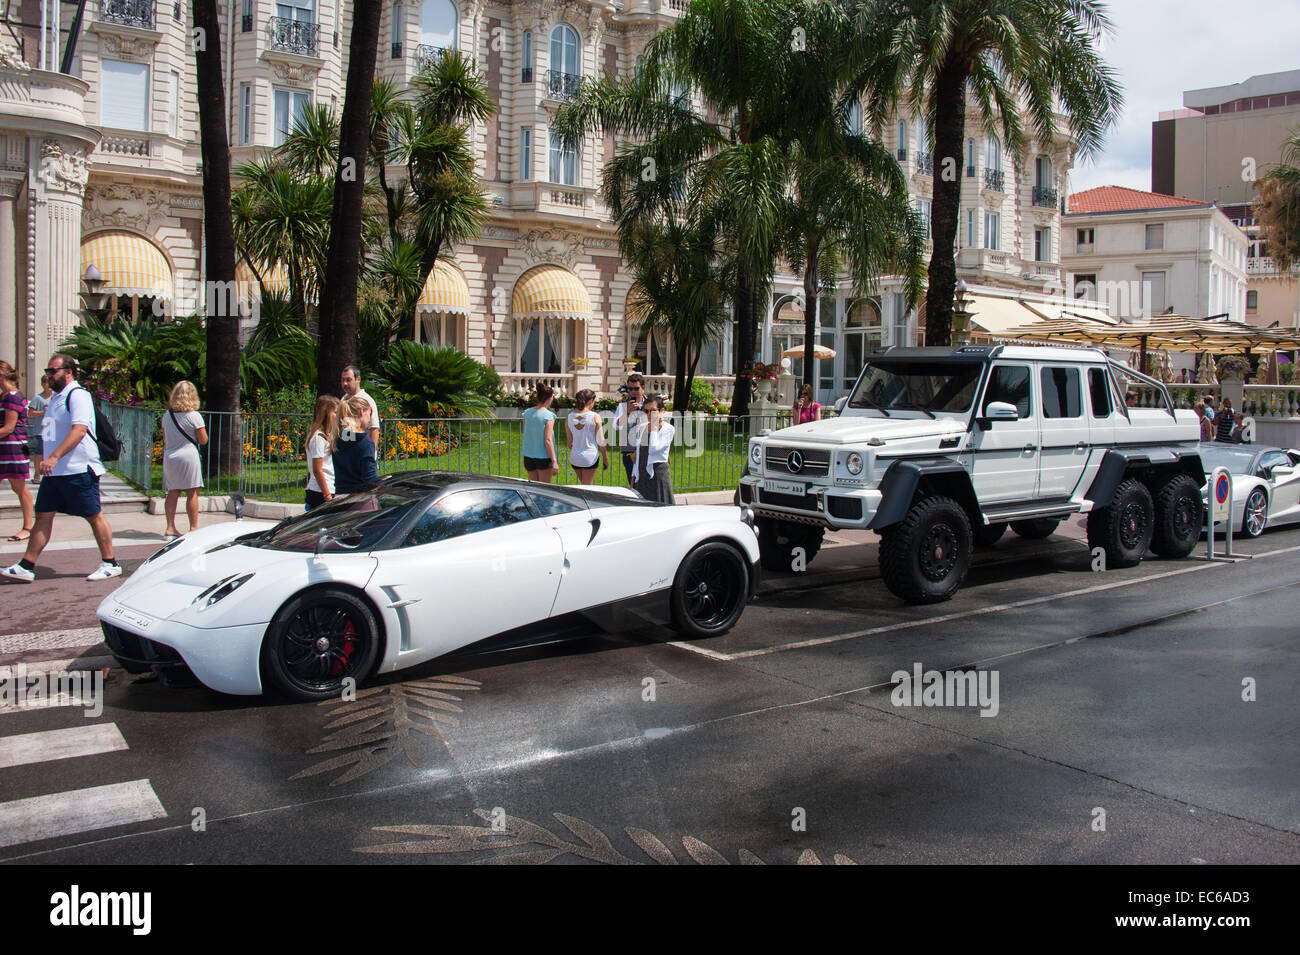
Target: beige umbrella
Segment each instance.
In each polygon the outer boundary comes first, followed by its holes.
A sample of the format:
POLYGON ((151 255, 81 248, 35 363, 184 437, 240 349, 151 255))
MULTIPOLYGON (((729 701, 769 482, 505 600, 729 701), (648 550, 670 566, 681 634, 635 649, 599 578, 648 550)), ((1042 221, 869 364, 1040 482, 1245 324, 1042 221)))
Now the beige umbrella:
POLYGON ((1266 352, 1261 358, 1257 379, 1257 383, 1271 385, 1276 385, 1280 383, 1279 368, 1276 352, 1266 352))
POLYGON ((1210 353, 1206 352, 1202 354, 1198 367, 1197 382, 1200 384, 1219 384, 1213 356, 1210 353))
POLYGON ((1154 367, 1155 377, 1163 383, 1168 383, 1172 382, 1174 377, 1171 359, 1168 352, 1162 350, 1155 355, 1154 367))
MULTIPOLYGON (((834 358, 836 354, 835 350, 819 343, 814 345, 813 351, 815 359, 823 360, 834 358)), ((799 345, 788 348, 781 353, 781 358, 802 359, 804 356, 804 345, 799 345)))

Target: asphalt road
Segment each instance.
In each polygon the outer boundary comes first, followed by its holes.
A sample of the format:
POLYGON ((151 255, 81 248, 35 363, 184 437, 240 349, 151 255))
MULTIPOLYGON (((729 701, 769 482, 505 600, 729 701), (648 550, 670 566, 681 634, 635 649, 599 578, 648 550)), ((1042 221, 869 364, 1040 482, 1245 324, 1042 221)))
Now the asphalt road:
MULTIPOLYGON (((869 559, 847 582, 813 574, 772 578, 732 634, 693 645, 657 629, 529 649, 449 658, 373 682, 352 703, 298 704, 221 697, 201 688, 177 690, 111 669, 99 716, 75 707, 0 709, 0 860, 13 863, 416 862, 804 862, 1294 863, 1300 860, 1300 735, 1294 702, 1300 690, 1300 530, 1281 530, 1240 546, 1258 557, 1235 564, 1150 560, 1135 569, 1094 574, 1086 547, 1065 536, 1034 544, 1012 538, 980 556, 964 588, 953 601, 928 609, 902 606, 880 585, 869 559), (983 706, 895 706, 894 673, 975 667, 998 693, 983 706)), ((50 555, 48 575, 30 587, 0 589, 8 633, 93 626, 93 607, 106 588, 80 581, 94 555, 71 551, 50 555)), ((34 662, 69 652, 47 647, 4 658, 34 662)), ((845 550, 824 557, 844 575, 854 564, 845 550)))

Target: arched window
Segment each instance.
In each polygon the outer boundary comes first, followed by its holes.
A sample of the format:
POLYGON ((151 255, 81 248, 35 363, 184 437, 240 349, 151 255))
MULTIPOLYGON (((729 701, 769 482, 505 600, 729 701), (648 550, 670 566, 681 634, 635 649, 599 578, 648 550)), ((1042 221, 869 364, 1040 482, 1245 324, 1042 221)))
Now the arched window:
POLYGON ((846 121, 846 131, 851 135, 862 135, 862 109, 860 103, 855 100, 850 106, 846 121))
POLYGON ((967 177, 974 177, 976 168, 975 147, 975 140, 972 138, 968 138, 966 148, 966 173, 967 177))
POLYGON ((551 51, 550 66, 551 70, 574 76, 580 76, 578 37, 576 31, 563 23, 555 27, 551 34, 551 51))
POLYGON ((904 162, 907 158, 907 124, 905 120, 900 119, 897 124, 897 159, 904 162))
POLYGON ((997 138, 991 136, 986 138, 986 153, 985 160, 987 169, 996 171, 1000 169, 1000 144, 997 138))
POLYGON ((1035 185, 1040 189, 1049 189, 1052 185, 1052 167, 1050 158, 1046 156, 1038 156, 1035 161, 1035 185))
POLYGON ((456 41, 458 18, 457 8, 450 0, 423 0, 421 16, 421 46, 437 49, 454 49, 457 45, 456 41))
POLYGON ((404 15, 404 6, 401 2, 394 4, 392 12, 391 55, 393 59, 401 59, 403 55, 404 15))
POLYGON ((531 31, 526 30, 523 34, 521 46, 521 82, 530 84, 533 80, 533 54, 532 47, 533 39, 531 31))

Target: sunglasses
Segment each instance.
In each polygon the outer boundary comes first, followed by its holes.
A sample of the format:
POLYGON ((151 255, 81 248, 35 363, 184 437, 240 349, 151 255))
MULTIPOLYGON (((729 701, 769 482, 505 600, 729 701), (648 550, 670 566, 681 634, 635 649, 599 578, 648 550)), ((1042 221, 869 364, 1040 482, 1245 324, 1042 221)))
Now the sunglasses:
POLYGON ((50 375, 63 370, 68 370, 67 368, 61 367, 48 367, 44 369, 44 373, 50 375))

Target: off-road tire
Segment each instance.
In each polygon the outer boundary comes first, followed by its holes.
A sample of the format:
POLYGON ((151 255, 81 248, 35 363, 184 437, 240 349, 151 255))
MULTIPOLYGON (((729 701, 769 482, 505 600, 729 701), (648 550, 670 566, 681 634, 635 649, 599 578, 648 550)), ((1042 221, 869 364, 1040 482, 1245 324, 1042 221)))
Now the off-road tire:
POLYGON ((1006 522, 997 522, 992 524, 972 526, 972 534, 975 545, 979 547, 992 547, 1003 537, 1009 526, 1006 522))
POLYGON ((929 604, 948 600, 960 587, 971 563, 972 533, 967 513, 955 500, 945 497, 928 497, 915 502, 901 522, 886 529, 881 538, 879 557, 882 579, 891 592, 908 603, 929 604))
POLYGON ((794 548, 799 547, 803 548, 804 567, 810 564, 820 549, 826 529, 822 526, 783 521, 773 518, 759 517, 756 521, 758 527, 761 565, 764 570, 789 572, 793 570, 794 548))
POLYGON ((1010 526, 1014 533, 1025 539, 1034 540, 1040 540, 1051 536, 1059 525, 1060 520, 1053 518, 1038 518, 1011 522, 1010 526))
POLYGON ((1138 480, 1131 478, 1122 482, 1115 490, 1112 502, 1104 507, 1095 509, 1088 515, 1087 528, 1088 545, 1090 549, 1100 548, 1104 550, 1107 568, 1120 568, 1137 566, 1151 543, 1154 526, 1154 505, 1148 489, 1138 480))
POLYGON ((1199 484, 1188 475, 1180 474, 1169 479, 1159 488, 1154 501, 1154 530, 1150 547, 1155 554, 1167 558, 1183 558, 1191 553, 1199 540, 1204 522, 1204 507, 1199 484))

